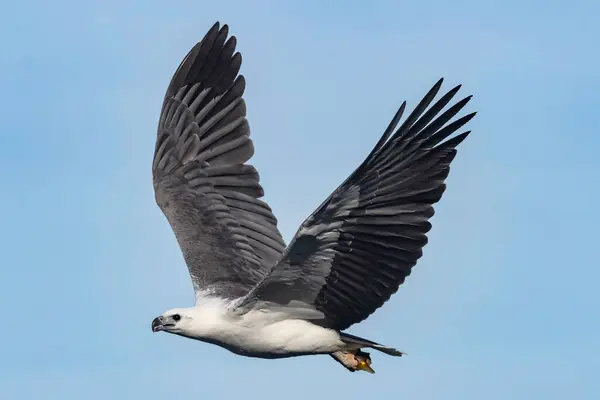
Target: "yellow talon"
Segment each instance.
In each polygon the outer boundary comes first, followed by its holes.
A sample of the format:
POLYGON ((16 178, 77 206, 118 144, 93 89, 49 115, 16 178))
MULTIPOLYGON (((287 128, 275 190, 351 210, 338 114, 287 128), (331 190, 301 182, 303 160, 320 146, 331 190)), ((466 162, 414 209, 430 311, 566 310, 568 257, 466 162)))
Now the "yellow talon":
POLYGON ((369 362, 366 360, 360 360, 357 365, 356 368, 356 370, 360 370, 365 371, 369 373, 374 374, 375 372, 371 367, 369 362))

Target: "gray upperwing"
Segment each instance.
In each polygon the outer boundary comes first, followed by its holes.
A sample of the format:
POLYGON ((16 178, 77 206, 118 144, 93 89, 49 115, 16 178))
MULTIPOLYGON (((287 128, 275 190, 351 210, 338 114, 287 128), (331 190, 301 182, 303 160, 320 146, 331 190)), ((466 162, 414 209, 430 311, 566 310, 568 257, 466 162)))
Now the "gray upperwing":
POLYGON ((152 171, 156 201, 171 225, 186 261, 197 294, 209 293, 228 298, 243 296, 261 279, 280 257, 286 246, 277 227, 277 221, 268 205, 259 199, 264 194, 256 169, 246 163, 254 154, 243 96, 246 81, 238 74, 241 63, 241 55, 235 52, 236 39, 232 36, 227 41, 228 27, 216 23, 202 40, 192 48, 175 73, 167 90, 160 116, 152 171))
POLYGON ((468 136, 466 132, 445 140, 470 120, 476 113, 467 115, 447 124, 470 100, 470 96, 441 112, 459 90, 460 86, 454 88, 429 107, 443 83, 441 79, 426 95, 398 129, 394 132, 405 108, 403 104, 381 139, 366 159, 302 225, 278 264, 246 297, 245 304, 268 302, 283 305, 294 303, 313 307, 324 315, 321 324, 341 331, 366 318, 389 299, 397 291, 421 256, 431 225, 429 221, 434 212, 433 205, 441 199, 452 160, 456 154, 456 147, 468 136))

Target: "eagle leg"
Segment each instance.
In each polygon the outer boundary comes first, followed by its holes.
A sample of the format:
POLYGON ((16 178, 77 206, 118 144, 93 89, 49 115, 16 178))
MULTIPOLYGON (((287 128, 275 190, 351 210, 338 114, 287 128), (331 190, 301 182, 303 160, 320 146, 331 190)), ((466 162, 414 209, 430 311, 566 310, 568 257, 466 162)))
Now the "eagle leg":
POLYGON ((330 355, 347 369, 352 372, 359 371, 365 371, 372 374, 376 372, 371 368, 371 359, 369 353, 361 351, 360 349, 354 350, 338 351, 331 354, 330 355))

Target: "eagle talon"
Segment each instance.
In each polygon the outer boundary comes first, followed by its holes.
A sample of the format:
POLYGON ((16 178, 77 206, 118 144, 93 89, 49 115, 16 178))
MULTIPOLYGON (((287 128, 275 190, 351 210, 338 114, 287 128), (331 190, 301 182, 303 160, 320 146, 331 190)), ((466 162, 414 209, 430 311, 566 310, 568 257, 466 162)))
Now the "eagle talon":
POLYGON ((367 361, 359 361, 356 367, 356 370, 360 370, 365 371, 372 374, 376 372, 370 367, 370 363, 367 361))
POLYGON ((369 353, 363 352, 359 350, 348 350, 344 351, 339 351, 331 354, 332 357, 340 363, 348 370, 351 372, 361 371, 365 371, 372 374, 376 372, 371 368, 371 361, 369 353))
POLYGON ((357 370, 365 371, 369 373, 374 374, 375 372, 371 366, 371 360, 369 354, 361 351, 359 350, 354 356, 354 357, 357 362, 357 364, 355 368, 357 370))

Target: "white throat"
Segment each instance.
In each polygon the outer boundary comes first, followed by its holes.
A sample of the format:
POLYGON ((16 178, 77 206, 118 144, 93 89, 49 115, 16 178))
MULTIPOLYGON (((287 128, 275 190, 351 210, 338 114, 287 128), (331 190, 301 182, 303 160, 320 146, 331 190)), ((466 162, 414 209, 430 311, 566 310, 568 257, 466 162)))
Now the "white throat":
POLYGON ((229 302, 219 298, 204 298, 193 307, 180 309, 179 312, 183 318, 172 332, 187 337, 200 340, 204 339, 215 340, 219 340, 231 327, 240 317, 231 312, 229 302))

